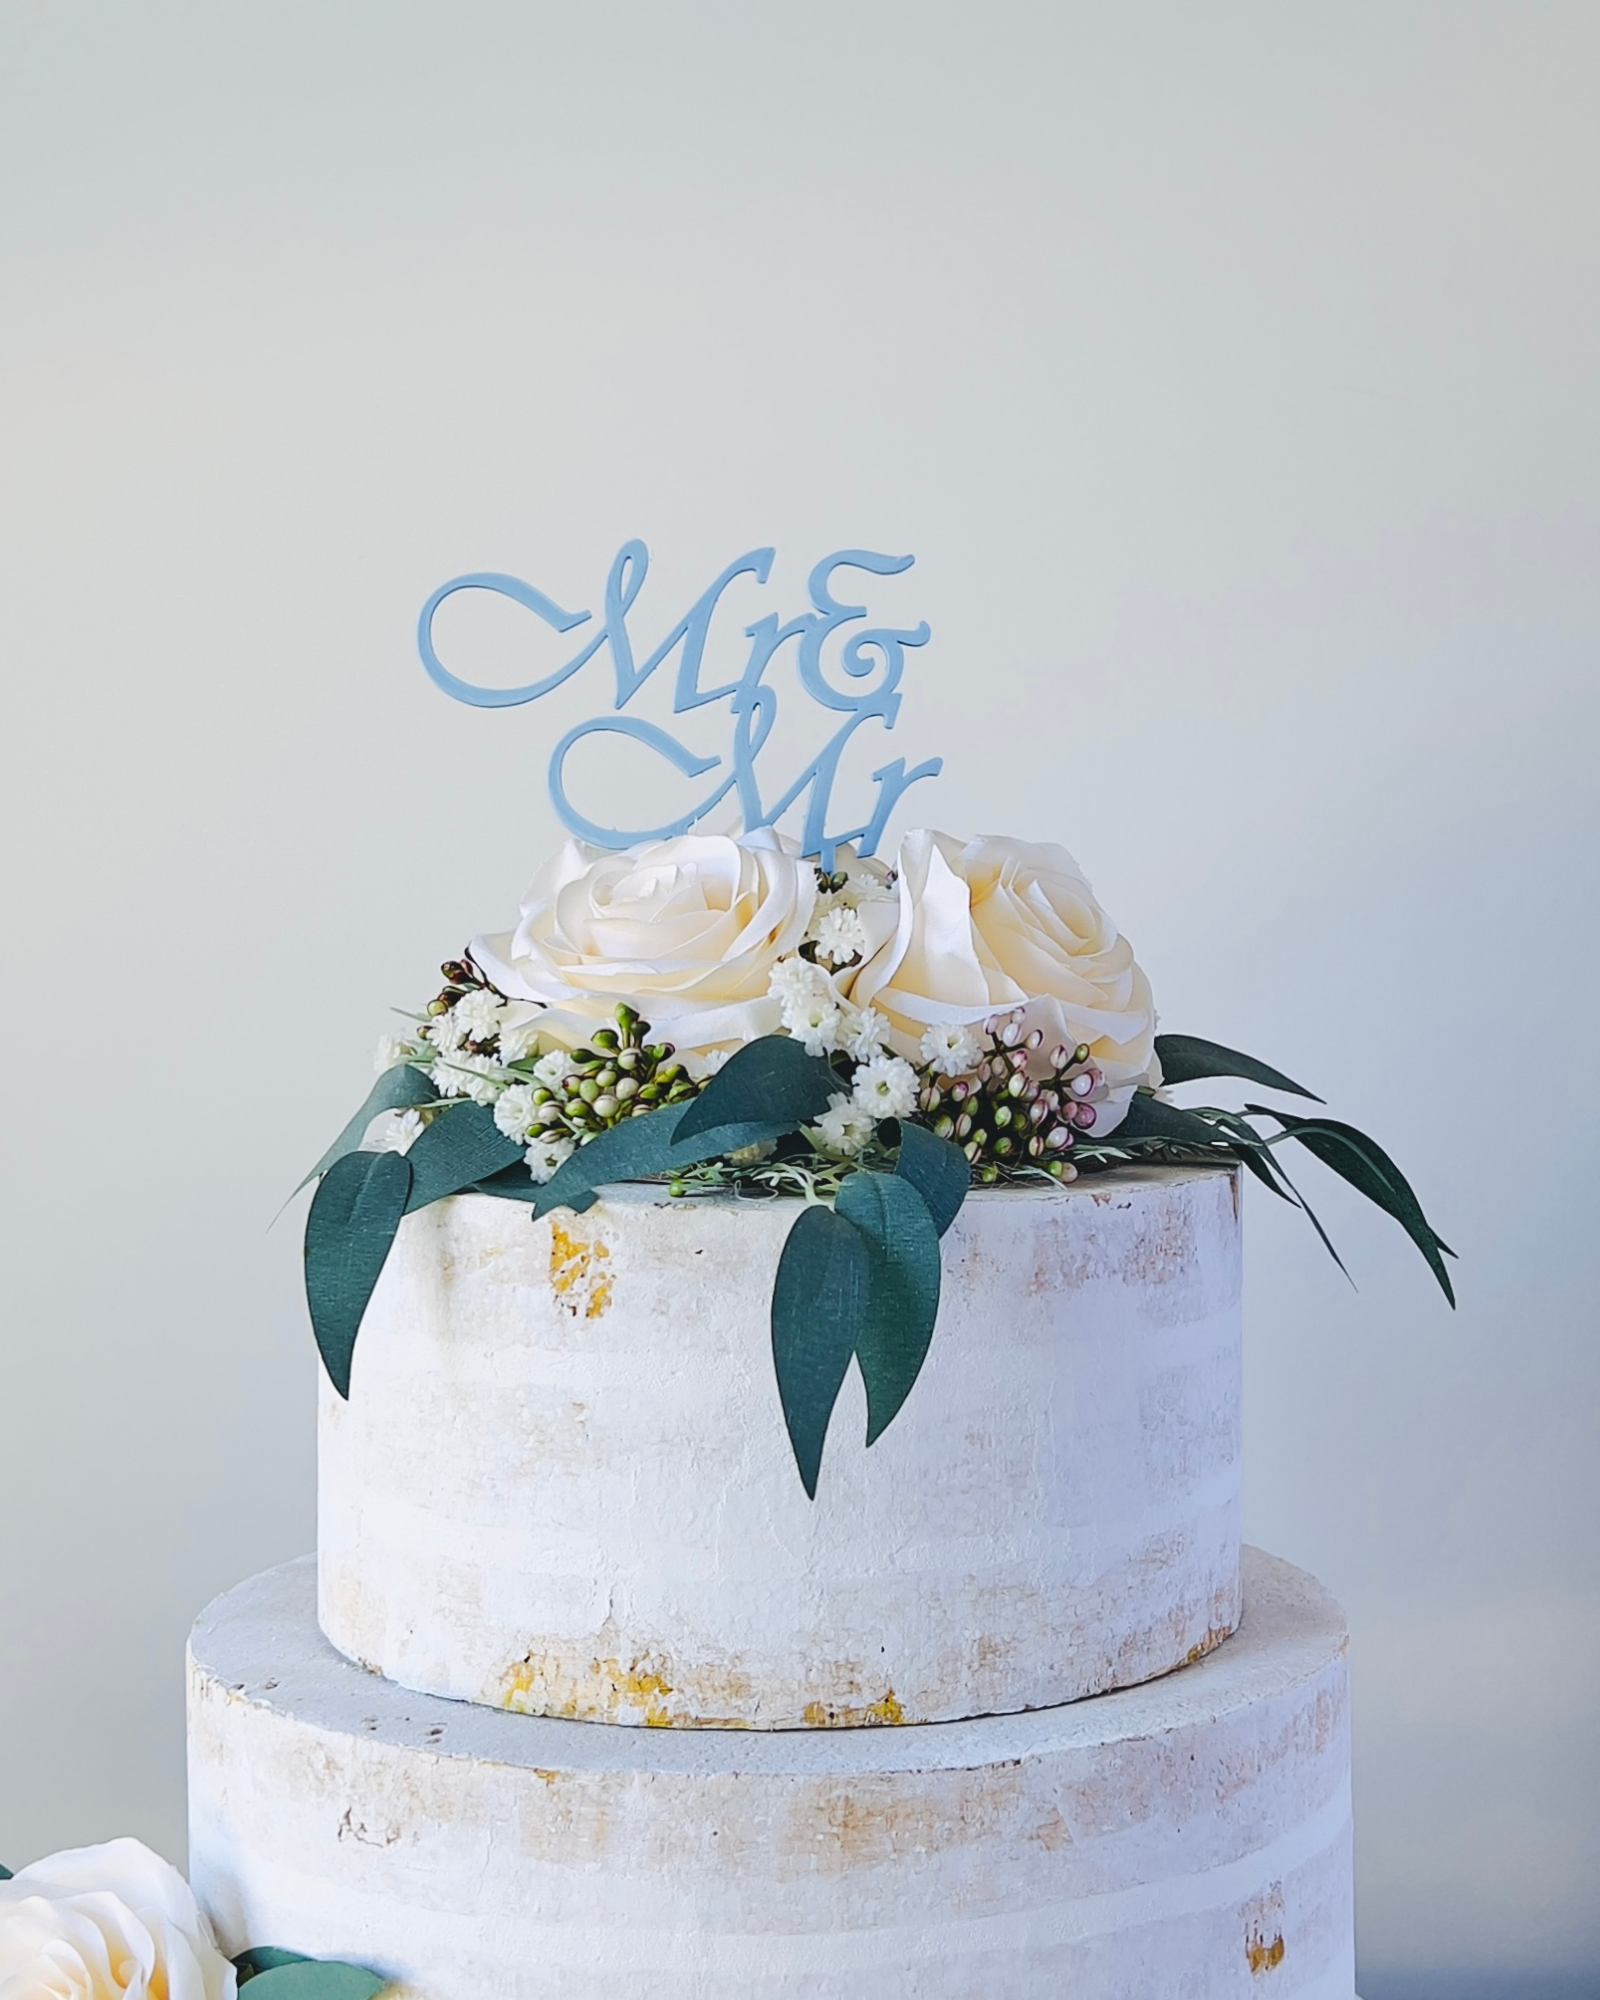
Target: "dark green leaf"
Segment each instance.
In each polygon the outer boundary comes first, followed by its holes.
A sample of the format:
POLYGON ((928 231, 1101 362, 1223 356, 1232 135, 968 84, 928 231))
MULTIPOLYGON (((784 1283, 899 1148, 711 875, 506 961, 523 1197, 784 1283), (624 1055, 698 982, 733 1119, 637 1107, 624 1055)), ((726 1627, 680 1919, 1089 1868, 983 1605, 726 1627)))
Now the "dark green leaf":
POLYGON ((408 1108, 436 1100, 439 1092, 423 1072, 408 1065, 398 1065, 386 1070, 379 1076, 363 1105, 299 1185, 295 1193, 327 1170, 337 1159, 355 1151, 359 1146, 372 1120, 384 1111, 408 1108))
POLYGON ((313 1962, 304 1954, 268 1946, 248 1948, 232 1961, 240 1975, 240 1984, 265 1971, 292 1964, 303 1964, 313 1962))
POLYGON ((1178 1084, 1218 1077, 1237 1077, 1266 1087, 1294 1094, 1319 1103, 1324 1101, 1279 1071, 1251 1057, 1204 1039, 1180 1035, 1157 1035, 1155 1048, 1166 1084, 1178 1084))
POLYGON ((0 1864, 0 1880, 8 1880, 13 1879, 14 1872, 0 1864))
POLYGON ((964 1202, 970 1183, 970 1166, 961 1148, 907 1119, 900 1122, 900 1149, 895 1171, 914 1186, 922 1198, 940 1236, 946 1232, 964 1202))
POLYGON ((867 1391, 869 1447, 885 1431, 907 1398, 926 1356, 937 1316, 941 1277, 938 1233, 926 1202, 911 1180, 895 1175, 857 1170, 843 1181, 835 1201, 836 1213, 857 1227, 871 1248, 870 1290, 856 1339, 856 1350, 867 1391))
POLYGON ((806 1206, 788 1235, 776 1274, 771 1305, 772 1345, 780 1398, 799 1473, 808 1496, 814 1499, 827 1427, 855 1346, 869 1291, 871 1260, 867 1241, 851 1222, 822 1204, 806 1206))
POLYGON ((1397 1166, 1376 1142, 1350 1125, 1331 1119, 1304 1119, 1262 1107, 1247 1106, 1252 1115, 1271 1116, 1321 1161, 1399 1223, 1424 1257, 1452 1308, 1457 1301, 1442 1256, 1454 1254, 1428 1223, 1415 1194, 1397 1166))
POLYGON ((630 1118, 602 1132, 578 1149, 534 1195, 534 1216, 541 1217, 561 1206, 581 1214, 595 1203, 594 1188, 607 1182, 639 1179, 668 1172, 681 1107, 671 1106, 630 1118))
POLYGON ((788 1128, 783 1124, 755 1121, 703 1130, 686 1142, 678 1136, 685 1107, 675 1106, 627 1119, 581 1146, 545 1185, 534 1192, 533 1205, 537 1217, 564 1206, 579 1214, 594 1204, 596 1188, 606 1183, 661 1177, 697 1163, 757 1143, 765 1143, 783 1136, 788 1128))
POLYGON ((330 1378, 341 1397, 348 1398, 352 1354, 363 1313, 380 1274, 406 1206, 413 1175, 408 1157, 392 1152, 356 1153, 337 1159, 323 1177, 308 1213, 304 1249, 307 1298, 317 1343, 330 1378))
POLYGON ((784 1035, 769 1035, 738 1049, 684 1112, 678 1134, 685 1141, 717 1127, 760 1123, 787 1132, 827 1111, 832 1095, 844 1093, 844 1086, 826 1061, 808 1054, 800 1043, 784 1035))
POLYGON ((298 1959, 288 1954, 276 1954, 277 1963, 246 1981, 253 1989, 249 2000, 370 2000, 390 1984, 381 1976, 349 1964, 324 1960, 298 1959))
POLYGON ((436 1117, 417 1138, 407 1155, 412 1171, 412 1185, 407 1207, 413 1211, 469 1187, 474 1183, 522 1159, 524 1147, 498 1130, 491 1108, 473 1103, 457 1103, 436 1117))
POLYGON ((1154 1139, 1171 1146, 1211 1151, 1232 1142, 1199 1112, 1167 1104, 1141 1091, 1129 1103, 1124 1118, 1108 1142, 1116 1146, 1125 1140, 1154 1139))

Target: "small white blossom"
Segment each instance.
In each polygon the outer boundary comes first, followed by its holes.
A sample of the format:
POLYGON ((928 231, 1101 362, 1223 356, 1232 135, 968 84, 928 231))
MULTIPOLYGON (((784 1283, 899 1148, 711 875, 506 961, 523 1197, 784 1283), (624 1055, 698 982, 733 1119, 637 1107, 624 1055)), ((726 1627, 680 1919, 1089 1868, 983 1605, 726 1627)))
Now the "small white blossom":
POLYGON ((424 1128, 424 1121, 416 1109, 401 1109, 388 1112, 374 1120, 363 1140, 360 1150, 367 1152, 388 1152, 407 1153, 424 1128))
POLYGON ((575 1143, 570 1137, 539 1138, 527 1148, 525 1161, 533 1181, 541 1185, 549 1181, 561 1166, 576 1150, 575 1143))
POLYGON ((408 1060, 412 1045, 408 1041, 383 1034, 379 1037, 374 1056, 374 1069, 381 1073, 408 1060))
POLYGON ((719 1073, 729 1060, 733 1051, 725 1048, 715 1047, 703 1052, 700 1058, 700 1067, 702 1075, 706 1078, 713 1077, 719 1073))
POLYGON ((442 1053, 450 1053, 459 1047, 464 1037, 464 1025, 457 1020, 456 1010, 452 1009, 445 1013, 431 1018, 424 1028, 423 1033, 436 1049, 442 1053))
POLYGON ((494 994, 482 988, 466 992, 451 1010, 455 1023, 463 1038, 475 1041, 489 1041, 497 1035, 504 1009, 503 1002, 494 994))
POLYGON ((841 1039, 841 1047, 857 1062, 869 1061, 881 1052, 887 1040, 889 1024, 885 1016, 870 1006, 860 1010, 850 1010, 841 1039))
POLYGON ((809 961, 796 955, 779 961, 769 975, 769 994, 785 1006, 795 1003, 816 993, 821 986, 831 990, 826 973, 809 961))
POLYGON ((499 1048, 502 1062, 508 1064, 524 1061, 536 1052, 538 1047, 537 1018, 500 1026, 499 1035, 499 1048))
POLYGON ((847 964, 865 951, 868 942, 866 928, 855 908, 845 903, 839 903, 824 911, 815 924, 813 932, 818 958, 836 966, 847 964))
POLYGON ((873 1117, 843 1094, 834 1094, 830 1100, 830 1107, 809 1131, 822 1149, 846 1157, 858 1155, 873 1139, 876 1127, 873 1117))
POLYGON ((541 1057, 534 1067, 533 1073, 538 1082, 548 1089, 554 1090, 560 1087, 569 1072, 571 1061, 570 1053, 562 1050, 554 1050, 541 1057))
POLYGON ((920 1051, 922 1058, 938 1073, 949 1076, 967 1075, 974 1070, 981 1054, 981 1043, 971 1027, 958 1023, 939 1023, 929 1026, 921 1038, 920 1051))
POLYGON ((855 1104, 878 1120, 909 1117, 916 1108, 917 1082, 915 1071, 907 1061, 893 1056, 878 1056, 856 1069, 853 1084, 853 1095, 855 1104))
POLYGON ((494 1112, 495 1123, 501 1132, 512 1140, 525 1141, 536 1125, 538 1108, 534 1102, 533 1087, 520 1083, 505 1090, 495 1103, 494 1112))
POLYGON ((838 1046, 838 1032, 842 1022, 841 1009, 832 998, 819 994, 797 1001, 784 1003, 782 1016, 784 1028, 794 1038, 800 1041, 810 1055, 824 1056, 838 1046))
POLYGON ((442 1095, 450 1097, 467 1097, 478 1104, 493 1104, 505 1088, 499 1078, 497 1066, 491 1058, 457 1050, 433 1065, 429 1075, 442 1095))

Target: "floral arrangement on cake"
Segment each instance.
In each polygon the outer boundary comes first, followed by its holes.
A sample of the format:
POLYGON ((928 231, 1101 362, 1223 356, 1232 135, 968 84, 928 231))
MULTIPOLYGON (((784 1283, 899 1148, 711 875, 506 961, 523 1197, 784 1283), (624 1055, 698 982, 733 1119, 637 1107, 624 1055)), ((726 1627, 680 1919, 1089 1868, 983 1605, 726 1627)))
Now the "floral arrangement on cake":
POLYGON ((0 1866, 0 1992, 10 2000, 232 2000, 248 1984, 251 2000, 372 2000, 389 1982, 361 1967, 268 1947, 253 1948, 232 1959, 224 1955, 188 1884, 175 1868, 137 1840, 124 1838, 48 1856, 14 1873, 0 1866))
POLYGON ((1158 1032, 1150 985, 1128 945, 1065 849, 992 836, 963 842, 932 830, 908 833, 891 864, 839 846, 827 868, 768 826, 740 835, 687 834, 616 850, 569 840, 534 879, 513 932, 480 938, 443 968, 445 987, 378 1051, 379 1081, 318 1165, 305 1245, 308 1298, 319 1346, 334 1388, 347 1397, 360 1319, 405 1214, 464 1192, 582 1212, 608 1181, 659 1181, 668 1197, 800 1198, 775 1280, 770 1321, 777 1386, 801 1478, 814 1498, 827 1421, 852 1358, 867 1385, 870 1445, 894 1419, 916 1381, 937 1320, 941 1238, 974 1184, 1059 1183, 1132 1163, 1237 1162, 1326 1233, 1282 1165, 1284 1144, 1296 1142, 1396 1219, 1454 1303, 1442 1243, 1398 1167, 1372 1139, 1336 1119, 1247 1103, 1237 1110, 1173 1104, 1172 1087, 1226 1077, 1320 1105, 1309 1090, 1262 1062, 1209 1041, 1158 1032))

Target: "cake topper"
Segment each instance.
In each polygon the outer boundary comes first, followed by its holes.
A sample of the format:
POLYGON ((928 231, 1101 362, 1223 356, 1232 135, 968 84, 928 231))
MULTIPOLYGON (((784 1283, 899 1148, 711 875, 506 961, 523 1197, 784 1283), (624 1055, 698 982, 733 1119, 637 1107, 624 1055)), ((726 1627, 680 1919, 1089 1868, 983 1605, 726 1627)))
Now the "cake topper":
POLYGON ((432 592, 419 616, 418 645, 424 666, 436 685, 461 702, 488 709, 534 702, 568 680, 604 649, 609 651, 615 682, 614 711, 624 711, 658 666, 679 651, 672 710, 676 714, 726 701, 732 731, 727 758, 699 756, 662 727, 634 715, 596 716, 567 730, 551 752, 548 791, 557 814, 572 832, 602 848, 619 849, 685 832, 734 794, 745 831, 773 825, 808 792, 801 848, 831 872, 839 844, 853 842, 860 854, 873 854, 897 801, 911 785, 942 770, 942 758, 927 759, 908 770, 900 757, 871 772, 878 792, 864 821, 832 831, 827 824, 841 757, 855 731, 874 719, 888 732, 898 720, 906 649, 927 644, 930 628, 866 625, 867 607, 834 594, 834 572, 852 569, 883 577, 906 571, 915 559, 858 549, 837 550, 814 565, 807 582, 811 609, 785 621, 772 612, 743 628, 751 649, 739 679, 703 688, 700 675, 710 627, 724 592, 741 575, 767 583, 775 549, 753 549, 727 565, 641 663, 627 620, 645 582, 650 557, 637 538, 619 548, 606 580, 602 621, 569 660, 546 676, 516 688, 482 687, 446 669, 433 643, 433 625, 439 606, 456 591, 485 590, 519 603, 559 634, 591 622, 591 611, 567 611, 537 588, 507 573, 479 572, 455 577, 432 592), (577 742, 600 734, 623 736, 658 754, 689 780, 717 773, 709 789, 686 812, 658 826, 622 828, 602 824, 579 810, 569 795, 564 767, 577 742), (843 718, 829 740, 784 790, 764 796, 756 765, 777 722, 779 696, 766 677, 780 650, 797 641, 796 668, 801 685, 813 701, 843 718), (824 671, 823 649, 836 635, 843 641, 836 664, 843 684, 824 671))

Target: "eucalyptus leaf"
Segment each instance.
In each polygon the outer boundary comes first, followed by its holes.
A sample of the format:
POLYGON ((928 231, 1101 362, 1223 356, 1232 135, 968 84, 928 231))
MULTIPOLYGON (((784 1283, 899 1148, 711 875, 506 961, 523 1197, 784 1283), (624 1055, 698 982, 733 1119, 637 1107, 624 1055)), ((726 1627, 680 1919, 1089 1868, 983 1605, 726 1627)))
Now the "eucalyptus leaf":
POLYGON ((678 1123, 683 1111, 679 1106, 670 1106, 625 1120, 605 1130, 576 1150, 544 1185, 536 1189, 533 1204, 535 1217, 541 1217, 562 1206, 581 1214, 595 1203, 595 1188, 607 1182, 633 1180, 668 1172, 678 1123))
POLYGON ((336 1160, 357 1150, 372 1120, 384 1111, 408 1108, 435 1101, 439 1093, 431 1081, 421 1070, 402 1063, 381 1073, 364 1103, 332 1144, 297 1186, 296 1193, 327 1170, 336 1160))
POLYGON ((500 1131, 490 1107, 468 1102, 455 1104, 432 1120, 412 1145, 407 1156, 413 1173, 407 1208, 414 1211, 460 1191, 522 1159, 524 1147, 500 1131))
POLYGON ((296 1958, 280 1954, 276 1964, 261 1971, 246 1982, 251 1988, 250 2000, 371 2000, 392 1982, 368 1970, 340 1962, 296 1958))
POLYGON ((246 1983, 249 1979, 262 1972, 291 1964, 302 1964, 314 1962, 305 1954, 268 1946, 248 1948, 232 1960, 240 1978, 240 1984, 246 1983))
POLYGON ((354 1153, 338 1158, 322 1177, 307 1217, 304 1248, 307 1301, 318 1346, 330 1379, 341 1397, 348 1399, 353 1351, 362 1318, 406 1208, 412 1182, 410 1158, 399 1153, 354 1153))
POLYGON ((851 1222, 823 1204, 806 1206, 786 1238, 775 1279, 771 1305, 772 1348, 781 1404, 799 1474, 808 1497, 814 1499, 827 1427, 855 1347, 870 1288, 871 1257, 867 1241, 851 1222))
POLYGON ((937 1316, 941 1279, 938 1230, 924 1198, 908 1177, 858 1170, 842 1181, 834 1210, 858 1229, 870 1247, 869 1293, 856 1336, 856 1351, 866 1388, 868 1405, 867 1445, 882 1435, 905 1402, 925 1360, 937 1316))
POLYGON ((900 1121, 900 1147, 895 1172, 915 1187, 925 1203, 941 1238, 961 1208, 970 1187, 970 1167, 962 1148, 909 1120, 900 1121))
POLYGON ((1306 1119, 1256 1106, 1247 1106, 1252 1115, 1272 1116, 1319 1160, 1401 1224, 1426 1261, 1452 1308, 1457 1303, 1443 1257, 1455 1255, 1428 1223, 1416 1195, 1398 1167, 1376 1142, 1353 1126, 1328 1118, 1306 1119))
POLYGON ((0 1880, 12 1880, 15 1872, 0 1864, 0 1880))
POLYGON ((747 1044, 735 1052, 682 1114, 678 1137, 685 1141, 717 1127, 759 1123, 787 1132, 827 1111, 832 1097, 844 1092, 844 1085, 826 1061, 808 1054, 800 1043, 785 1035, 769 1035, 747 1044))
POLYGON ((1173 1085, 1219 1077, 1240 1078, 1262 1086, 1297 1095, 1321 1104, 1324 1100, 1270 1066, 1244 1054, 1200 1038, 1173 1034, 1156 1036, 1154 1046, 1162 1068, 1164 1082, 1173 1085))

